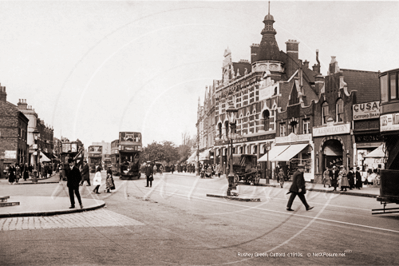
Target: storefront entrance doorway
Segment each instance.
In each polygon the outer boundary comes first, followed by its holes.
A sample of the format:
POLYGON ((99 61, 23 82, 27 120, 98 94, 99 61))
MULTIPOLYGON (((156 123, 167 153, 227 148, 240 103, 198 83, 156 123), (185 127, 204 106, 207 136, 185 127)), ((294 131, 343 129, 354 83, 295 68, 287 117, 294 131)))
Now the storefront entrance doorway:
POLYGON ((341 143, 337 140, 333 139, 325 142, 323 148, 323 163, 322 167, 323 171, 328 167, 329 168, 333 167, 334 165, 339 166, 344 164, 343 159, 343 149, 341 143))

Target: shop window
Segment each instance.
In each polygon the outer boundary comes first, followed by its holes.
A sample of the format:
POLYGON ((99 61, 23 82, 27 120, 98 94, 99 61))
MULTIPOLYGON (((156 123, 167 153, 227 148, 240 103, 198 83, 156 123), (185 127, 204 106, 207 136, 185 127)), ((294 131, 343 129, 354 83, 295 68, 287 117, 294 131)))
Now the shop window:
POLYGON ((343 121, 344 113, 344 103, 342 99, 338 99, 336 105, 336 120, 337 122, 341 122, 343 121))
POLYGON ((398 98, 397 87, 397 73, 391 73, 389 76, 390 95, 390 99, 396 99, 398 98))
POLYGON ((310 134, 310 120, 308 119, 304 119, 303 122, 303 134, 310 134))
POLYGON ((298 125, 297 121, 294 121, 290 122, 289 126, 290 126, 289 130, 291 131, 288 133, 291 133, 297 134, 298 125))
POLYGON ((380 77, 380 83, 381 97, 381 101, 384 102, 388 102, 389 98, 388 93, 388 75, 385 75, 380 77))
POLYGON ((329 107, 327 102, 324 102, 322 105, 322 123, 325 124, 327 123, 327 121, 329 113, 329 107))

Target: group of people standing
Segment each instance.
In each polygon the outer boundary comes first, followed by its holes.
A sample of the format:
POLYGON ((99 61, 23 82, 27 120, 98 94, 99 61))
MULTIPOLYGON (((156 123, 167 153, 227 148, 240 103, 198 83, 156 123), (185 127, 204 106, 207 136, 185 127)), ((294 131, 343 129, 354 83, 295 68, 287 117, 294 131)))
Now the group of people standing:
POLYGON ((4 172, 10 184, 15 184, 19 182, 19 179, 23 178, 26 181, 30 176, 33 170, 33 168, 32 166, 28 166, 28 164, 23 164, 19 165, 17 162, 16 164, 12 164, 7 168, 6 168, 4 172))
POLYGON ((330 169, 327 167, 323 174, 323 186, 333 187, 333 191, 337 191, 337 187, 340 187, 340 191, 347 191, 347 188, 351 190, 355 188, 357 189, 361 189, 363 185, 361 175, 359 171, 359 167, 355 168, 351 167, 348 172, 345 167, 341 165, 339 170, 335 165, 330 169))

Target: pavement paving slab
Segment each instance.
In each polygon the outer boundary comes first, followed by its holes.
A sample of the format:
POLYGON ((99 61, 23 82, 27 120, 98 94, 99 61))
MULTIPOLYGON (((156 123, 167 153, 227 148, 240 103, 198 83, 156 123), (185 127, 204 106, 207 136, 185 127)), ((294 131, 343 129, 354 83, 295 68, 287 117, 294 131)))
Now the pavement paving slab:
POLYGON ((65 214, 87 211, 96 209, 101 208, 105 206, 105 202, 103 200, 82 198, 84 208, 81 209, 78 203, 74 209, 69 209, 70 204, 69 197, 62 197, 40 196, 11 196, 9 201, 15 202, 19 202, 21 204, 16 206, 2 207, 0 209, 0 218, 7 217, 35 216, 48 216, 52 215, 65 214))

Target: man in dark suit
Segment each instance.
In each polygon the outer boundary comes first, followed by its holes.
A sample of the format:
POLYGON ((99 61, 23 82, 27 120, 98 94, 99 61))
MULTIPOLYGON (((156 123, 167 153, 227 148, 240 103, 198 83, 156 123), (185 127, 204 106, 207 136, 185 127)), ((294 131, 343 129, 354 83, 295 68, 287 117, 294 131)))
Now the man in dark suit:
POLYGON ((146 187, 152 187, 153 173, 153 168, 150 161, 148 161, 145 168, 146 179, 147 183, 146 187))
POLYGON ((305 206, 307 211, 313 209, 314 207, 309 206, 307 202, 305 197, 306 189, 305 182, 303 174, 304 169, 304 165, 300 164, 299 163, 297 171, 294 173, 293 178, 292 184, 290 188, 289 193, 291 193, 287 206, 287 211, 294 211, 291 207, 294 200, 297 195, 305 206))
POLYGON ((334 164, 332 171, 330 171, 331 182, 331 186, 335 187, 334 188, 333 191, 336 191, 336 189, 338 185, 338 178, 339 172, 335 165, 334 164))
POLYGON ((70 209, 75 208, 75 207, 74 192, 76 196, 80 205, 81 209, 83 209, 83 207, 79 191, 79 185, 82 179, 79 169, 74 166, 74 161, 71 159, 68 160, 69 166, 70 167, 66 167, 67 186, 69 191, 69 195, 71 204, 70 209))
POLYGON ((82 178, 82 182, 81 180, 80 185, 83 185, 84 181, 87 181, 89 187, 90 185, 91 187, 90 180, 90 176, 89 167, 86 160, 84 160, 83 167, 81 172, 82 178))

